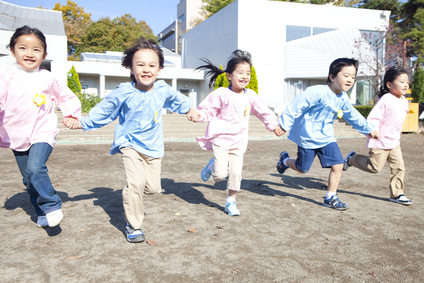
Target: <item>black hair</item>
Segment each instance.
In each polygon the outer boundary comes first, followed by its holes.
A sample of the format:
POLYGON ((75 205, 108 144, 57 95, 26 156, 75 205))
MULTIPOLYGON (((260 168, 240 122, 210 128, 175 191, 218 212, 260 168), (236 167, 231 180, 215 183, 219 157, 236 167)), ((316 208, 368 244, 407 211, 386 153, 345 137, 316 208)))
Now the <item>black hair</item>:
POLYGON ((222 70, 217 67, 209 60, 205 58, 199 59, 207 64, 197 67, 196 70, 200 70, 202 69, 206 70, 204 77, 211 76, 209 84, 209 88, 213 85, 218 76, 224 73, 231 74, 235 69, 238 64, 243 63, 248 63, 252 67, 252 62, 251 55, 249 52, 236 49, 231 55, 228 62, 225 70, 222 70))
POLYGON ((10 40, 10 43, 6 46, 11 50, 13 50, 19 37, 23 35, 34 34, 41 42, 43 46, 44 50, 44 56, 47 52, 47 46, 46 39, 44 35, 40 30, 36 28, 32 28, 26 25, 16 29, 10 40))
POLYGON ((333 77, 336 77, 343 67, 352 66, 354 66, 356 70, 355 75, 357 72, 359 64, 358 60, 357 60, 350 58, 339 58, 335 60, 330 64, 328 79, 327 77, 327 83, 330 84, 331 84, 330 75, 333 75, 333 77))
MULTIPOLYGON (((132 63, 134 55, 137 51, 144 49, 148 49, 152 50, 158 55, 159 59, 159 66, 160 68, 164 68, 164 57, 162 49, 160 47, 154 40, 150 39, 146 39, 142 37, 140 37, 135 43, 132 47, 127 48, 123 53, 124 53, 121 64, 124 68, 131 69, 133 65, 132 63)), ((130 77, 133 82, 137 82, 133 74, 131 74, 130 77)))
POLYGON ((384 76, 383 82, 380 87, 380 90, 377 95, 381 98, 385 94, 390 92, 387 86, 387 85, 389 82, 391 83, 399 76, 403 74, 408 74, 407 70, 399 66, 394 66, 396 67, 392 67, 387 70, 384 76))

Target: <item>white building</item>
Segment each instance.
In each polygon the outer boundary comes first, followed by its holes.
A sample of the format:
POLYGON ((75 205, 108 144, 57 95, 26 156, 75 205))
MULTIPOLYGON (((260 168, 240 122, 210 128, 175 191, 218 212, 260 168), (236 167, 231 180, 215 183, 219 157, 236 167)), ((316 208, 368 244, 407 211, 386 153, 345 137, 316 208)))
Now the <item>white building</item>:
MULTIPOLYGON (((201 64, 198 58, 206 57, 218 66, 221 64, 225 67, 231 53, 237 49, 247 50, 252 54, 253 64, 256 70, 259 84, 259 93, 268 104, 276 113, 280 113, 296 94, 311 85, 325 83, 327 78, 329 66, 332 61, 341 57, 356 57, 358 48, 353 43, 361 38, 361 32, 374 32, 388 26, 390 11, 385 11, 342 7, 262 0, 236 0, 209 18, 182 35, 182 55, 184 68, 195 68, 201 64)), ((356 87, 352 90, 351 101, 355 103, 357 94, 373 97, 369 87, 365 82, 361 82, 361 76, 370 71, 360 67, 356 87)), ((199 100, 203 99, 209 91, 206 82, 204 82, 199 100)), ((367 44, 362 44, 361 49, 369 52, 371 47, 367 44)))

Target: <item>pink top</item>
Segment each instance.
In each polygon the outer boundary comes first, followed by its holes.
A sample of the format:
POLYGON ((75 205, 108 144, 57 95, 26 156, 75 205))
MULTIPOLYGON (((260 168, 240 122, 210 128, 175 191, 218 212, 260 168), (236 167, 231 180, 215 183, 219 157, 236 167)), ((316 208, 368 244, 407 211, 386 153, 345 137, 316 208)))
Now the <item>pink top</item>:
POLYGON ((42 142, 48 143, 52 146, 54 146, 56 136, 58 132, 57 121, 58 119, 55 113, 55 104, 60 107, 64 117, 72 117, 80 119, 81 115, 81 105, 77 96, 65 85, 56 80, 50 72, 45 70, 40 70, 28 71, 17 65, 6 68, 0 70, 0 147, 5 147, 17 151, 25 151, 29 149, 32 144, 42 142))
POLYGON ((197 140, 199 144, 203 149, 212 150, 212 144, 228 149, 239 149, 246 151, 248 140, 248 129, 250 114, 252 113, 263 122, 269 131, 273 131, 277 125, 276 115, 268 108, 262 100, 253 90, 247 89, 244 94, 236 94, 228 88, 220 87, 208 95, 202 102, 197 109, 201 116, 198 122, 208 122, 207 130, 204 137, 198 137, 197 140))
POLYGON ((409 109, 409 105, 407 99, 401 95, 400 99, 389 92, 381 97, 371 111, 367 118, 369 122, 375 125, 379 132, 379 139, 377 140, 368 138, 367 148, 392 149, 395 147, 400 144, 401 133, 402 127, 409 109))

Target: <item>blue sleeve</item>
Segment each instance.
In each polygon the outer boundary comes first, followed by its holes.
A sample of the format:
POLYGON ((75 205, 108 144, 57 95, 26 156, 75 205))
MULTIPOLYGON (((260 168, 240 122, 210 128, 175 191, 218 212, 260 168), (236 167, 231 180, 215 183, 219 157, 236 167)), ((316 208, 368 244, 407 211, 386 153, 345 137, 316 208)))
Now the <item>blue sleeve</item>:
POLYGON ((373 131, 375 126, 367 121, 360 113, 357 109, 353 107, 351 103, 345 99, 345 102, 342 109, 343 113, 343 118, 359 132, 365 135, 367 135, 373 131))
POLYGON ((192 102, 191 101, 188 97, 168 86, 167 89, 168 93, 169 93, 163 107, 168 110, 179 114, 186 114, 190 110, 192 106, 192 102))

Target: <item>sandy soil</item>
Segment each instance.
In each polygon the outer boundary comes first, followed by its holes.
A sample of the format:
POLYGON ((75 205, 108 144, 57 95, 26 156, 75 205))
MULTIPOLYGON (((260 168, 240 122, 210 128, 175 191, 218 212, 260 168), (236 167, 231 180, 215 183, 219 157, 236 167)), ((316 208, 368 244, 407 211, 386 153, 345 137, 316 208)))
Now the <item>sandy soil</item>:
MULTIPOLYGON (((163 193, 145 197, 146 211, 144 230, 147 238, 151 243, 129 244, 123 236, 124 218, 121 193, 125 183, 124 172, 119 155, 109 156, 109 145, 57 145, 48 163, 50 177, 63 202, 64 219, 59 227, 45 229, 37 228, 36 220, 11 150, 0 149, 0 199, 4 205, 0 210, 0 282, 7 282, 233 282, 365 282, 424 282, 424 202, 423 198, 424 168, 423 164, 424 134, 407 134, 401 139, 406 167, 406 195, 413 200, 413 205, 407 207, 389 202, 388 182, 389 174, 388 166, 379 174, 369 174, 352 167, 343 174, 339 192, 340 199, 352 207, 342 213, 322 206, 329 170, 321 168, 317 159, 309 173, 302 175, 289 170, 282 176, 276 172, 275 165, 279 154, 283 149, 295 156, 296 146, 286 139, 250 142, 244 165, 242 189, 237 198, 241 216, 232 218, 223 212, 226 194, 225 183, 202 182, 199 173, 211 156, 211 152, 202 151, 195 142, 167 143, 162 169, 163 193)), ((338 143, 344 155, 353 150, 366 154, 365 138, 339 139, 338 143)))

